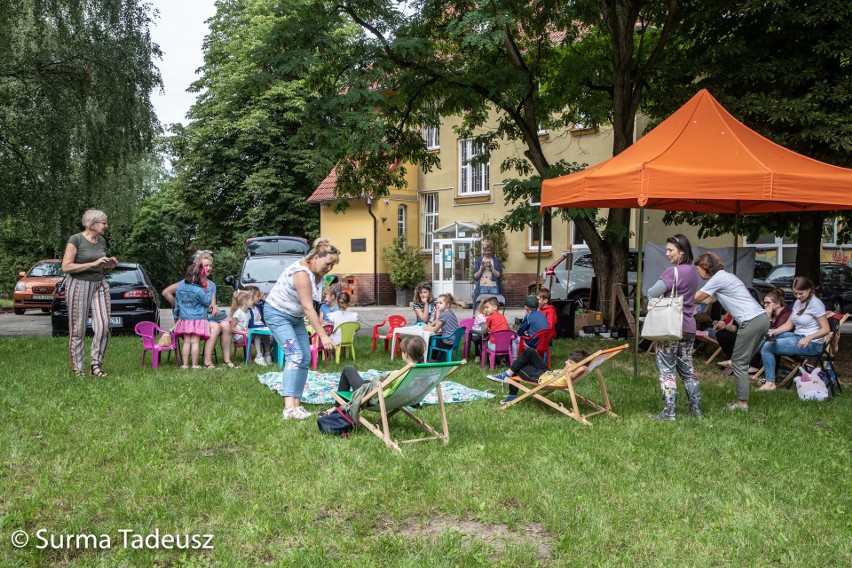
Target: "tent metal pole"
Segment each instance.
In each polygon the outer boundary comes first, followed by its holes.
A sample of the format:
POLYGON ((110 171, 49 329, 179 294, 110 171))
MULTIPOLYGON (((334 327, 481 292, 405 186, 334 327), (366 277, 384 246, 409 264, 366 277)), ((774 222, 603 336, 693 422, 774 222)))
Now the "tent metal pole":
POLYGON ((636 323, 635 328, 633 366, 633 372, 634 380, 638 378, 638 360, 640 337, 640 311, 643 273, 644 229, 644 207, 640 207, 639 210, 637 235, 638 243, 637 283, 636 284, 634 304, 634 319, 636 323))
POLYGON ((738 200, 737 202, 735 216, 734 239, 734 251, 733 268, 732 272, 736 277, 737 273, 738 242, 739 230, 740 205, 738 200))

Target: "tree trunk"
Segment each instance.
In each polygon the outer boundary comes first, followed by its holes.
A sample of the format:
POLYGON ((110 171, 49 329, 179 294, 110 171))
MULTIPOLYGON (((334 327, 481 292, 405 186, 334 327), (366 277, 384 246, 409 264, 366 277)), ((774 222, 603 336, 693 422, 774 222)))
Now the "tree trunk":
POLYGON ((819 252, 821 248, 823 228, 825 214, 821 212, 803 213, 799 219, 796 265, 795 275, 809 277, 815 286, 820 284, 820 259, 819 252))

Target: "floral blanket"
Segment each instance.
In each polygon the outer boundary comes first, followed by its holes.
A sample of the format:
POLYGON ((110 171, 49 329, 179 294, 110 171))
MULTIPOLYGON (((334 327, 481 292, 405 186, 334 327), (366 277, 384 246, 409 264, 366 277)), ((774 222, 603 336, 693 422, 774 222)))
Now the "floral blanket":
MULTIPOLYGON (((309 372, 302 403, 315 405, 332 404, 334 401, 330 393, 336 390, 340 377, 340 373, 321 373, 311 370, 309 372)), ((460 384, 445 380, 442 384, 443 403, 455 403, 466 402, 479 399, 489 399, 495 397, 493 393, 472 389, 460 384)), ((283 389, 283 372, 270 372, 257 376, 260 382, 280 394, 283 389)), ((365 380, 371 380, 386 373, 371 369, 360 373, 365 380)), ((427 404, 438 404, 437 394, 434 389, 421 403, 427 404)))

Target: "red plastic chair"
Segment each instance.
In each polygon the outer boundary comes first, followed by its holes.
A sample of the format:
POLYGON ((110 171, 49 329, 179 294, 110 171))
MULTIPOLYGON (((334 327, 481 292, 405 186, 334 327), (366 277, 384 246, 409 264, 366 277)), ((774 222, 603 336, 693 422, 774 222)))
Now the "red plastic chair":
POLYGON ((463 350, 461 356, 463 358, 467 358, 468 354, 468 349, 471 331, 474 325, 474 318, 465 318, 459 321, 459 327, 465 328, 465 338, 463 350))
POLYGON ((172 333, 172 341, 170 345, 164 347, 156 345, 156 335, 164 333, 162 329, 153 322, 144 321, 139 323, 134 327, 135 334, 142 338, 143 346, 143 350, 141 363, 144 368, 146 353, 151 350, 152 356, 152 368, 157 370, 159 362, 159 353, 162 351, 175 351, 176 357, 176 363, 179 363, 179 353, 177 350, 177 338, 172 333))
POLYGON ((525 344, 538 337, 538 342, 535 348, 537 352, 548 365, 548 368, 551 368, 551 364, 550 343, 552 338, 555 338, 555 332, 550 329, 543 329, 529 337, 519 336, 518 354, 527 348, 525 344))
POLYGON ((483 341, 483 347, 481 357, 481 367, 484 368, 485 364, 486 354, 490 359, 490 369, 494 370, 495 360, 498 355, 508 355, 510 366, 514 359, 511 348, 512 343, 517 334, 514 330, 501 330, 492 332, 489 334, 487 339, 483 341))
POLYGON ((372 353, 375 353, 376 349, 377 340, 383 339, 385 344, 385 351, 388 352, 389 344, 393 335, 393 331, 397 328, 406 326, 407 323, 406 318, 400 315, 391 315, 381 323, 373 326, 372 349, 372 353), (390 326, 388 330, 385 334, 380 333, 380 328, 386 325, 390 326))

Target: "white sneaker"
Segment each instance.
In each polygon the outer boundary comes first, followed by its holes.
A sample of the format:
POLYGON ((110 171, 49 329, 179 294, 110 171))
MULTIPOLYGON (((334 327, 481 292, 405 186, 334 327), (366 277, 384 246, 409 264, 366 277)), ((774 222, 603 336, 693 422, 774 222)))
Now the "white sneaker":
POLYGON ((267 366, 268 364, 266 360, 261 356, 257 356, 254 360, 255 363, 261 366, 267 366))
POLYGON ((301 420, 309 418, 314 414, 309 412, 301 406, 297 407, 297 408, 290 411, 290 418, 299 419, 301 420))
POLYGON ((271 355, 266 355, 264 358, 265 361, 267 365, 271 365, 272 364, 272 360, 271 355))
POLYGON ((771 382, 767 381, 761 387, 756 390, 761 391, 771 391, 776 389, 776 387, 775 382, 771 382))
POLYGON ((282 415, 285 420, 293 418, 291 409, 286 408, 282 411, 282 415))

